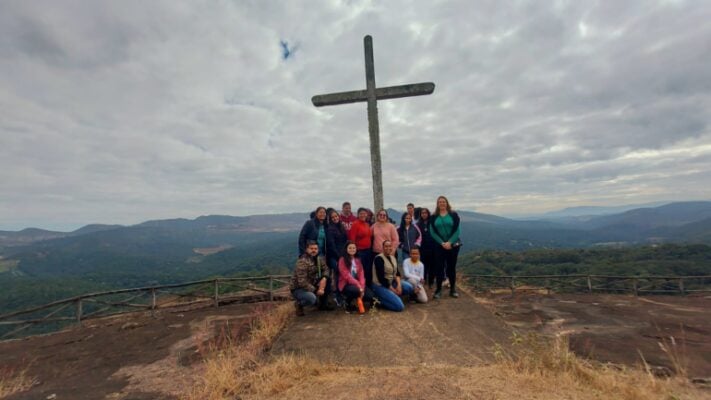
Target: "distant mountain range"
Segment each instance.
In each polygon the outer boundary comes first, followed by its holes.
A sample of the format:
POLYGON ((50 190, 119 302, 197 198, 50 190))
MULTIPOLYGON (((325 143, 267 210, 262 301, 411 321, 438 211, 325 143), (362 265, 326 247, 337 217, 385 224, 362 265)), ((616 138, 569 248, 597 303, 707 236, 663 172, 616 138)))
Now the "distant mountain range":
MULTIPOLYGON (((707 201, 669 203, 661 206, 626 209, 631 206, 611 207, 576 207, 548 213, 538 219, 514 219, 470 211, 459 211, 464 229, 474 234, 469 240, 486 246, 508 248, 512 242, 528 241, 532 247, 544 246, 567 247, 573 245, 586 246, 604 242, 624 242, 628 244, 637 244, 653 242, 693 242, 708 243, 708 238, 711 234, 711 202, 707 201), (476 236, 482 230, 495 235, 497 240, 482 240, 476 236), (623 209, 623 212, 609 214, 614 209, 623 209)), ((79 243, 86 240, 85 236, 122 238, 126 233, 155 229, 159 237, 167 236, 186 241, 197 246, 210 246, 224 244, 219 241, 230 242, 234 234, 241 240, 251 233, 273 233, 298 231, 308 217, 308 213, 288 213, 239 217, 223 215, 202 216, 194 219, 176 219, 154 220, 131 226, 91 224, 71 232, 61 232, 30 228, 19 231, 0 231, 0 256, 10 248, 26 246, 36 243, 63 239, 60 243, 69 244, 72 238, 79 243)), ((400 221, 401 211, 389 209, 389 214, 394 221, 400 221)))
MULTIPOLYGON (((214 215, 188 219, 154 220, 131 226, 92 224, 71 232, 59 232, 30 228, 19 231, 0 231, 0 312, 55 300, 85 292, 202 279, 212 276, 226 276, 243 274, 288 273, 296 258, 298 233, 309 213, 296 213, 239 217, 214 215)), ((711 202, 683 202, 654 207, 634 209, 612 215, 586 216, 569 216, 536 220, 519 220, 469 211, 460 211, 463 252, 492 249, 511 251, 542 249, 588 248, 603 245, 614 247, 661 243, 690 243, 711 244, 711 202)), ((401 211, 389 210, 390 218, 400 221, 401 211)))

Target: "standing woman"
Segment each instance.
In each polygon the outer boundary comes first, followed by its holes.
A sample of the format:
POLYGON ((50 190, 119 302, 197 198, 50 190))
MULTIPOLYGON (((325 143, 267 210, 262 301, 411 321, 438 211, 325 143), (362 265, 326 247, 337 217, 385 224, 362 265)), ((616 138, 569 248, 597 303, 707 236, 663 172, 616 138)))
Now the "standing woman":
POLYGON ((456 298, 460 296, 456 290, 456 267, 457 259, 461 243, 459 239, 460 231, 460 219, 457 213, 453 211, 447 198, 443 196, 439 196, 437 200, 435 211, 429 222, 431 236, 437 244, 435 252, 435 256, 437 265, 437 287, 433 298, 440 299, 445 272, 450 282, 450 296, 456 298))
POLYGON ((426 208, 422 208, 419 214, 419 218, 416 224, 422 233, 422 239, 420 247, 421 261, 424 265, 425 271, 425 280, 431 290, 435 280, 436 272, 435 253, 436 249, 439 245, 431 236, 429 223, 430 217, 430 211, 426 208))
POLYGON ((388 214, 385 209, 380 209, 376 215, 376 221, 371 228, 373 235, 373 252, 374 256, 383 253, 383 242, 388 241, 392 244, 393 249, 393 253, 397 259, 397 256, 395 252, 399 245, 399 236, 396 228, 394 224, 389 222, 388 214))
POLYGON ((336 301, 340 301, 340 292, 337 285, 339 281, 338 278, 339 270, 338 265, 338 261, 344 254, 346 242, 348 240, 345 228, 341 222, 339 213, 335 210, 331 210, 329 214, 329 221, 326 232, 327 243, 326 250, 326 255, 327 263, 331 271, 331 276, 333 280, 333 284, 332 287, 335 287, 336 301))
POLYGON ((404 261, 410 257, 410 251, 414 246, 421 246, 422 234, 418 226, 413 221, 413 217, 409 213, 405 213, 400 226, 398 229, 398 234, 400 242, 400 248, 402 251, 402 257, 404 261))
POLYGON ((357 213, 358 219, 353 223, 349 232, 348 233, 348 240, 354 242, 357 248, 357 256, 360 260, 364 268, 366 283, 368 286, 372 281, 372 265, 373 257, 371 248, 372 244, 372 234, 369 222, 368 221, 368 211, 364 208, 359 208, 357 213))
POLYGON ((307 241, 314 241, 318 243, 320 257, 326 255, 326 207, 320 206, 315 210, 313 218, 306 221, 300 232, 298 246, 299 244, 299 257, 306 253, 307 241))

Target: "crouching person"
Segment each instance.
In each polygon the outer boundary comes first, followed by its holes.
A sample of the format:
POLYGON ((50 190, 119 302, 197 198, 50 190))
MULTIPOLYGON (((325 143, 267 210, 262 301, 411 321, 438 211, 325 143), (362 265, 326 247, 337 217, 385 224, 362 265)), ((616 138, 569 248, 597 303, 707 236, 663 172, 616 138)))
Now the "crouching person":
POLYGON ((403 267, 405 279, 413 286, 417 301, 420 303, 426 303, 428 299, 424 286, 425 281, 424 276, 425 267, 420 260, 420 250, 419 246, 415 245, 410 250, 409 258, 406 258, 403 262, 403 267))
POLYGON ((353 308, 352 303, 359 298, 366 302, 372 302, 372 292, 367 289, 364 271, 361 261, 357 256, 357 246, 353 241, 347 241, 345 248, 345 255, 339 259, 338 266, 339 271, 338 282, 338 287, 345 300, 346 311, 353 308))
POLYGON ((373 281, 371 288, 375 296, 380 302, 382 307, 389 310, 399 312, 404 310, 404 303, 399 296, 408 296, 412 294, 414 290, 413 286, 408 282, 401 278, 403 274, 398 266, 397 260, 393 254, 393 245, 389 240, 385 240, 382 245, 383 249, 382 253, 375 257, 373 264, 373 281))
POLYGON ((293 296, 295 300, 296 311, 297 315, 304 316, 304 306, 315 305, 318 303, 320 309, 329 309, 328 298, 330 291, 329 269, 323 257, 318 256, 319 250, 317 241, 308 241, 305 252, 297 261, 290 287, 293 296))

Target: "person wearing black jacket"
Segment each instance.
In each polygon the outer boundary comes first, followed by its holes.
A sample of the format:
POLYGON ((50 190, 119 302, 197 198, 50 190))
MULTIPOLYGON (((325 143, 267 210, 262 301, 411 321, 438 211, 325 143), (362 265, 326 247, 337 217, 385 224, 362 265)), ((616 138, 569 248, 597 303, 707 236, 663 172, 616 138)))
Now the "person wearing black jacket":
POLYGON ((430 289, 431 289, 434 283, 436 274, 435 255, 435 251, 438 245, 432 237, 430 233, 429 221, 430 217, 430 213, 429 209, 423 207, 420 211, 417 225, 419 228, 422 235, 422 238, 420 246, 420 258, 425 268, 425 279, 430 289))
POLYGON ((344 226, 340 221, 340 214, 335 210, 330 210, 328 224, 326 230, 326 255, 327 263, 331 271, 331 276, 333 280, 332 288, 335 288, 336 301, 340 304, 341 297, 337 287, 339 273, 338 264, 339 259, 345 255, 345 246, 348 239, 347 233, 344 226))
POLYGON ((299 236, 298 244, 299 256, 300 258, 306 251, 306 245, 308 241, 314 241, 318 243, 319 249, 319 255, 324 256, 326 255, 326 208, 321 206, 315 210, 313 218, 306 221, 301 230, 299 236))

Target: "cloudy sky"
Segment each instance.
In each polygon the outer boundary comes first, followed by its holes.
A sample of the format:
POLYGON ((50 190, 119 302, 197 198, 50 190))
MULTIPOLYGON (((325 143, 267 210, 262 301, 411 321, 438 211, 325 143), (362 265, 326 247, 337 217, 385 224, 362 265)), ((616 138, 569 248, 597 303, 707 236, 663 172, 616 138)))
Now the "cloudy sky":
POLYGON ((377 85, 384 86, 429 81, 437 85, 432 95, 379 102, 386 207, 402 208, 408 202, 432 206, 437 195, 446 194, 457 208, 507 215, 539 212, 580 205, 617 205, 658 201, 711 199, 711 3, 707 1, 305 1, 8 1, 0 2, 0 230, 32 226, 68 230, 93 222, 131 224, 151 219, 220 214, 240 215, 300 211, 350 200, 355 205, 373 205, 365 103, 315 109, 309 99, 315 94, 364 89, 363 36, 373 35, 377 85))

